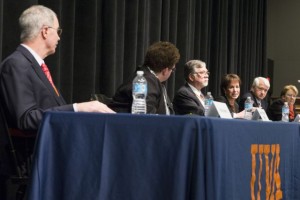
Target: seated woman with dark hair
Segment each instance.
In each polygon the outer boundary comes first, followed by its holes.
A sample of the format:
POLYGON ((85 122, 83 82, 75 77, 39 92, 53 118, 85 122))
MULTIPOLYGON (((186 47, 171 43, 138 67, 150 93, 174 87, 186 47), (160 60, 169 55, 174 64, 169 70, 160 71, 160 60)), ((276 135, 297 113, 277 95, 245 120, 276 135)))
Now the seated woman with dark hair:
POLYGON ((244 110, 240 112, 238 112, 239 110, 239 106, 237 102, 236 101, 240 94, 240 89, 241 81, 238 75, 234 74, 227 74, 222 77, 222 78, 220 87, 222 95, 216 98, 215 100, 217 101, 226 103, 229 109, 232 114, 233 118, 244 118, 244 110))
POLYGON ((275 121, 281 121, 282 117, 282 107, 284 104, 284 102, 288 102, 289 108, 290 109, 289 116, 289 121, 293 121, 295 117, 295 108, 294 103, 295 105, 296 98, 298 94, 298 89, 293 85, 286 85, 282 90, 280 96, 280 98, 272 102, 267 111, 267 114, 270 120, 275 121))

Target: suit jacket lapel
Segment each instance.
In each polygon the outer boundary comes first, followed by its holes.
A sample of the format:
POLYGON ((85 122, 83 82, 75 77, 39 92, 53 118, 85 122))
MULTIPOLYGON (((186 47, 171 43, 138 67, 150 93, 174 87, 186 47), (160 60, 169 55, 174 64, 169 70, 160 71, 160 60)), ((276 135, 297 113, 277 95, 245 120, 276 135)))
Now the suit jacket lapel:
POLYGON ((63 99, 60 94, 60 96, 57 96, 56 92, 43 71, 36 60, 33 56, 26 48, 21 45, 16 49, 18 50, 26 57, 31 64, 31 65, 33 69, 37 75, 41 80, 43 83, 47 88, 59 105, 64 105, 65 103, 63 99))
POLYGON ((187 91, 190 93, 189 97, 190 95, 193 99, 198 105, 199 106, 203 107, 202 103, 200 101, 196 95, 188 84, 187 82, 186 85, 185 85, 187 89, 187 91))

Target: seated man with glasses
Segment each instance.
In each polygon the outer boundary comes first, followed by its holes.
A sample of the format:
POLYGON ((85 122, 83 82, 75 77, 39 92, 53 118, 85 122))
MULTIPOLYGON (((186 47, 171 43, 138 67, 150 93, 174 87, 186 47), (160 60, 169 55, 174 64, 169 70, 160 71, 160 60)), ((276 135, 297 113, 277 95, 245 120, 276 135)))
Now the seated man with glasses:
POLYGON ((208 85, 209 73, 206 67, 206 63, 202 61, 198 60, 190 60, 185 64, 184 69, 184 77, 186 81, 185 85, 182 86, 177 92, 174 97, 173 102, 175 113, 180 115, 191 114, 200 115, 204 116, 204 94, 200 91, 208 85))
POLYGON ((282 90, 280 96, 280 98, 272 102, 272 103, 268 109, 267 112, 267 114, 270 120, 275 121, 281 121, 282 117, 282 108, 284 104, 284 102, 288 102, 290 112, 289 113, 289 121, 293 121, 296 115, 295 108, 294 103, 295 105, 296 98, 298 94, 298 89, 293 85, 286 85, 282 90))
POLYGON ((268 79, 263 77, 256 77, 254 80, 250 91, 243 95, 239 102, 239 111, 243 111, 244 109, 244 104, 247 97, 251 97, 251 98, 253 102, 253 107, 258 107, 264 109, 266 112, 268 107, 268 102, 266 98, 266 96, 270 87, 270 83, 268 79))
MULTIPOLYGON (((152 114, 163 114, 167 115, 174 114, 173 107, 171 102, 169 98, 164 84, 175 70, 175 66, 178 62, 180 58, 179 50, 177 49, 175 45, 169 42, 164 42, 160 41, 153 44, 149 47, 146 53, 143 66, 139 67, 137 71, 144 71, 144 76, 147 81, 148 90, 146 99, 147 109, 147 113, 152 114)), ((132 94, 132 82, 136 75, 136 72, 118 88, 113 98, 113 105, 111 105, 116 112, 123 112, 130 113, 133 99, 132 94)))

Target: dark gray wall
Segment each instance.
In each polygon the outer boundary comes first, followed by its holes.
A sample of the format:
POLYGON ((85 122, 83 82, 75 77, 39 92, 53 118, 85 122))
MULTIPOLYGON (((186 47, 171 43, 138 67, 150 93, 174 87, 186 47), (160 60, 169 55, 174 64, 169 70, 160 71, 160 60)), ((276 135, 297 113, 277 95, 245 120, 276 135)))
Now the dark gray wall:
POLYGON ((268 0, 268 14, 267 25, 268 23, 267 32, 267 58, 274 60, 273 88, 273 96, 279 96, 280 92, 284 85, 291 84, 296 85, 299 91, 300 88, 300 83, 297 81, 300 80, 300 11, 300 0, 290 0, 286 1, 278 0, 268 0))

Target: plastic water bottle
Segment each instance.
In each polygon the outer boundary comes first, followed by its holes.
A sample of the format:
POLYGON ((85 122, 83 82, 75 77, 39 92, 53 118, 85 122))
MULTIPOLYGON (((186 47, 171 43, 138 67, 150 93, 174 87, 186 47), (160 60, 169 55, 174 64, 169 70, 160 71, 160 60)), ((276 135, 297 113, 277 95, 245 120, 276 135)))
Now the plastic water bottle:
POLYGON ((137 75, 134 79, 132 85, 132 93, 133 97, 132 108, 131 110, 132 114, 146 114, 147 112, 146 108, 147 108, 146 104, 147 88, 147 81, 143 75, 145 73, 142 71, 137 71, 137 75))
POLYGON ((206 94, 204 102, 205 106, 205 114, 204 112, 205 116, 208 116, 208 112, 213 102, 213 100, 214 100, 212 95, 211 92, 207 92, 207 96, 206 94))
POLYGON ((252 118, 252 116, 253 102, 251 98, 252 97, 247 97, 247 100, 246 98, 244 106, 245 112, 244 119, 251 120, 252 118))
POLYGON ((284 104, 282 108, 282 121, 285 122, 289 122, 289 109, 288 102, 284 102, 284 104))

